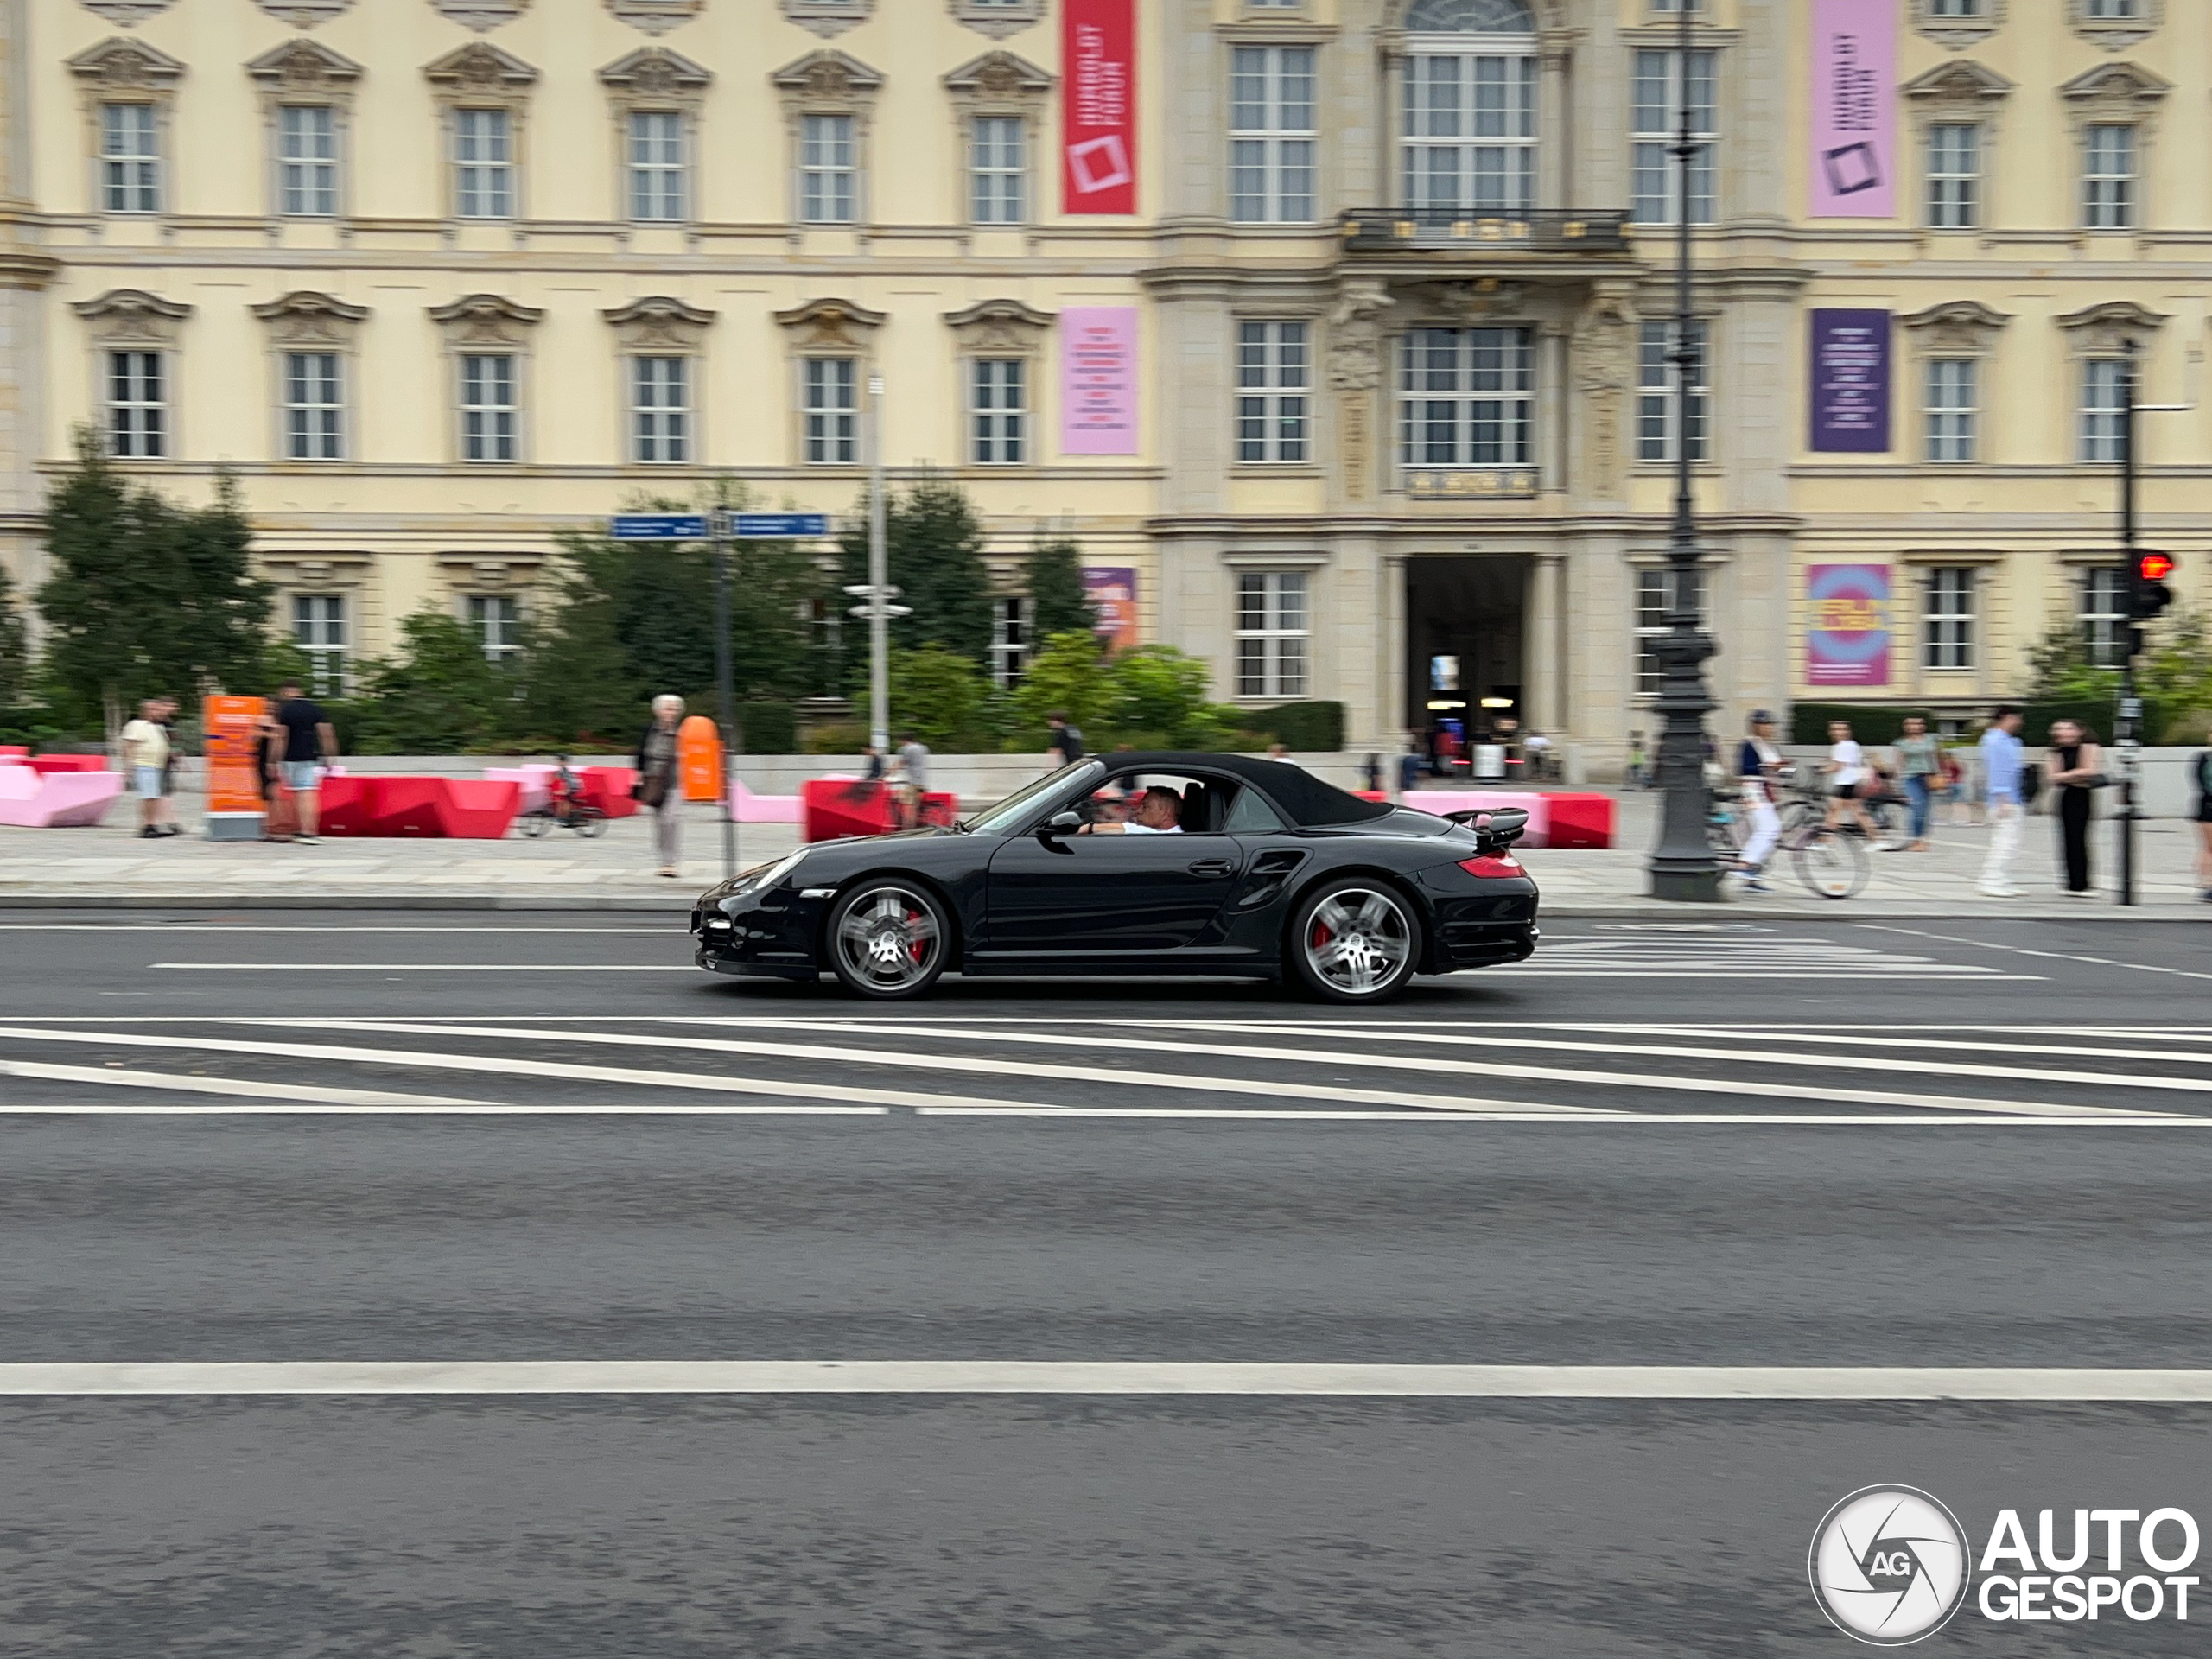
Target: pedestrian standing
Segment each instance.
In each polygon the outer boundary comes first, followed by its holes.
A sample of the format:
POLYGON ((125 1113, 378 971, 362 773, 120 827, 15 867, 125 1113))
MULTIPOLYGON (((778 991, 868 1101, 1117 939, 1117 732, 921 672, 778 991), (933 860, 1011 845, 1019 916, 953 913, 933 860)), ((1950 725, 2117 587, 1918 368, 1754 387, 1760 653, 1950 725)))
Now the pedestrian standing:
POLYGON ((897 751, 897 797, 899 828, 909 830, 919 827, 928 785, 928 767, 931 752, 911 728, 900 734, 897 751))
POLYGON ((2195 756, 2194 772, 2197 793, 2195 815, 2200 841, 2196 866, 2204 902, 2212 902, 2212 747, 2209 747, 2195 756))
POLYGON ((1056 769, 1064 767, 1083 758, 1084 752, 1083 735, 1080 730, 1069 723, 1065 713, 1055 711, 1048 715, 1047 722, 1051 735, 1047 747, 1056 769))
POLYGON ((1831 797, 1824 823, 1827 829, 1836 828, 1847 814, 1854 820, 1859 830, 1872 842, 1877 833, 1859 796, 1862 786, 1870 775, 1862 747, 1853 736, 1849 722, 1839 721, 1829 723, 1830 750, 1822 771, 1829 776, 1831 797))
POLYGON ((1416 741, 1409 737, 1405 752, 1398 757, 1398 791, 1401 800, 1416 791, 1427 765, 1426 756, 1416 741))
POLYGON ((2017 707, 1999 706, 1978 745, 1988 815, 1992 828, 1989 848, 1977 888, 1985 897, 2017 898, 2022 891, 2012 882, 2012 865, 2019 844, 2023 805, 2021 795, 2022 747, 2018 734, 2024 717, 2017 707))
POLYGON ((2057 818, 2067 892, 2069 896, 2090 896, 2092 890, 2089 830, 2094 790, 2105 785, 2101 750, 2094 733, 2076 721, 2059 720, 2050 728, 2051 766, 2046 780, 2056 789, 2054 811, 2057 818))
POLYGON ((281 765, 283 784, 290 798, 298 827, 292 837, 297 844, 319 845, 319 785, 338 748, 334 725, 320 705, 305 696, 299 683, 289 680, 279 687, 279 701, 274 717, 282 747, 281 765))
POLYGON ((1928 733, 1925 719, 1913 715, 1904 720, 1903 734, 1894 746, 1897 757, 1901 782, 1910 808, 1910 838, 1906 852, 1929 851, 1928 835, 1936 786, 1942 771, 1939 741, 1928 733))
POLYGON ((1763 868, 1779 837, 1781 823, 1774 797, 1774 783, 1784 768, 1785 760, 1773 741, 1775 724, 1771 712, 1761 709, 1750 716, 1745 741, 1740 745, 1738 766, 1741 799, 1751 826, 1751 834, 1743 848, 1738 867, 1750 892, 1770 893, 1763 878, 1763 868))
POLYGON ((142 823, 139 839, 162 838, 175 832, 170 815, 167 812, 167 773, 171 751, 167 727, 161 721, 163 702, 156 697, 141 702, 138 715, 123 728, 119 739, 120 762, 140 802, 142 823))
POLYGON ((686 709, 683 698, 671 694, 662 694, 652 699, 652 717, 640 739, 634 761, 638 779, 634 790, 635 798, 654 813, 654 842, 660 864, 657 874, 673 880, 680 874, 680 808, 678 727, 686 709))

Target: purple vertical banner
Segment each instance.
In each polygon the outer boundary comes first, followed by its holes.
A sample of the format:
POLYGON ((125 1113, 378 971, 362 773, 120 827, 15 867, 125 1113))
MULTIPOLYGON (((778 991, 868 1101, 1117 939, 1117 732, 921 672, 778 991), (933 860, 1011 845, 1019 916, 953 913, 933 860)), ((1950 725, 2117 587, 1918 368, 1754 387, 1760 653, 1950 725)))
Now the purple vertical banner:
POLYGON ((1811 313, 1811 449, 1817 453, 1887 453, 1891 448, 1891 313, 1882 309, 1815 308, 1811 313))
POLYGON ((1808 567, 1806 684, 1815 687, 1884 688, 1890 683, 1891 570, 1887 564, 1818 564, 1808 567))
POLYGON ((1067 455, 1133 455, 1137 454, 1136 310, 1130 307, 1067 308, 1060 315, 1063 361, 1061 450, 1067 455))
POLYGON ((1813 218, 1893 218, 1896 213, 1897 138, 1896 73, 1897 0, 1813 0, 1811 213, 1813 218))

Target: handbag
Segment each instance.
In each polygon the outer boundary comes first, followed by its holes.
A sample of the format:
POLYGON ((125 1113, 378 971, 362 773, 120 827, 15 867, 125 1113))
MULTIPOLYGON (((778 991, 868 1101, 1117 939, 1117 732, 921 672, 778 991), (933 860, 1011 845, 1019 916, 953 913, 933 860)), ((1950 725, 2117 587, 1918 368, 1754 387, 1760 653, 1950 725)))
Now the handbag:
POLYGON ((658 809, 666 798, 670 779, 665 772, 656 770, 641 774, 632 791, 632 798, 651 809, 658 809))

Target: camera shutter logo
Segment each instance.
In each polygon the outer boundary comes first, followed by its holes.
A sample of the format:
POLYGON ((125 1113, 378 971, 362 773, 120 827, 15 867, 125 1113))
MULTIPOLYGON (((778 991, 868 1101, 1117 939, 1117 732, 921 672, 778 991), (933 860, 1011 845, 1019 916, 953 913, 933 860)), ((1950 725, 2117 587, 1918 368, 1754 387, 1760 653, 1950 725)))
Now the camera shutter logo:
POLYGON ((1969 1580, 1967 1548, 1963 1530, 1949 1510, 1929 1494, 1905 1486, 1875 1486, 1855 1491, 1833 1507, 1815 1530, 1808 1556, 1808 1572, 1815 1597, 1827 1617, 1848 1636, 1876 1646, 1903 1646, 1919 1641, 1942 1627, 1965 1601, 1969 1580))

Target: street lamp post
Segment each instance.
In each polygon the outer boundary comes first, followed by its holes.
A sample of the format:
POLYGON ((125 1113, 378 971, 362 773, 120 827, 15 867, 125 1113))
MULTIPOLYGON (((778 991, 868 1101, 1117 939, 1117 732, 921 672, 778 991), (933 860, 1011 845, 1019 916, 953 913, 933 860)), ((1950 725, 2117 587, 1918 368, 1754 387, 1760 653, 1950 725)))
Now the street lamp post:
POLYGON ((1694 137, 1692 103, 1694 35, 1690 5, 1681 4, 1678 14, 1679 127, 1674 147, 1677 191, 1675 337, 1670 359, 1675 368, 1675 501, 1668 556, 1671 581, 1667 632, 1654 647, 1663 672, 1656 707, 1663 720, 1656 762, 1662 798, 1660 835, 1649 863, 1652 896, 1669 901, 1713 901, 1719 899, 1719 871, 1707 836, 1708 798, 1704 776, 1704 717, 1715 706, 1704 682, 1703 665, 1716 648, 1700 625, 1700 552, 1696 525, 1689 438, 1693 380, 1700 358, 1694 334, 1691 201, 1694 162, 1700 148, 1694 137))
POLYGON ((887 561, 887 504, 886 486, 883 377, 874 374, 868 381, 871 463, 868 614, 870 656, 870 742, 880 757, 889 755, 887 632, 890 617, 887 561))

